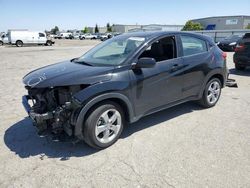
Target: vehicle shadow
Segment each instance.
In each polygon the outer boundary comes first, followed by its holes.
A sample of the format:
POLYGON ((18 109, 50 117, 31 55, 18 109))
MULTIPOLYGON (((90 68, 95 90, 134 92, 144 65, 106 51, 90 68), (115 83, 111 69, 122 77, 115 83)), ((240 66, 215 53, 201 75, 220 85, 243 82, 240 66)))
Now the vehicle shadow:
POLYGON ((229 70, 230 74, 232 74, 242 76, 250 76, 250 68, 246 68, 245 70, 237 70, 234 68, 230 69, 229 70))
POLYGON ((45 155, 49 158, 59 158, 62 160, 66 160, 70 157, 80 157, 93 154, 99 150, 88 147, 83 141, 77 144, 73 144, 70 142, 55 142, 49 137, 38 137, 36 128, 32 124, 31 119, 27 117, 22 120, 16 123, 9 128, 5 131, 4 140, 5 143, 8 148, 22 158, 27 158, 31 156, 40 156, 41 160, 45 155))
POLYGON ((184 114, 190 113, 197 110, 201 110, 205 109, 193 102, 189 102, 187 103, 181 104, 177 106, 172 107, 162 111, 152 114, 148 116, 144 117, 137 122, 134 123, 127 126, 129 127, 125 128, 121 136, 121 138, 125 138, 137 132, 151 127, 152 126, 156 125, 169 120, 180 116, 184 114))
MULTIPOLYGON (((22 120, 16 123, 9 128, 5 131, 4 140, 5 143, 8 148, 22 158, 27 158, 31 156, 39 156, 41 160, 45 157, 52 158, 60 158, 60 160, 67 160, 71 157, 81 157, 90 155, 95 153, 99 151, 90 147, 86 144, 84 142, 80 142, 76 144, 72 144, 71 142, 55 142, 50 139, 46 137, 42 138, 37 135, 36 130, 28 116, 22 120)), ((148 116, 143 118, 139 121, 130 125, 125 128, 121 136, 122 139, 128 137, 134 133, 151 127, 157 124, 179 116, 197 110, 203 109, 197 105, 193 103, 185 103, 154 114, 148 116)))

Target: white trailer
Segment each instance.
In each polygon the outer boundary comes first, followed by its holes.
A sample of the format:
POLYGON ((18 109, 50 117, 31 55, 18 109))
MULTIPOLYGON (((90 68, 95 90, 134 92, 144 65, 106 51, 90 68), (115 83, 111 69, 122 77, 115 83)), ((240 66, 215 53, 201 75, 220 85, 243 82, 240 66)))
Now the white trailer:
POLYGON ((45 32, 36 31, 20 30, 9 30, 8 33, 8 37, 9 43, 18 46, 16 47, 21 47, 25 44, 41 44, 50 46, 55 43, 50 39, 48 39, 45 32))

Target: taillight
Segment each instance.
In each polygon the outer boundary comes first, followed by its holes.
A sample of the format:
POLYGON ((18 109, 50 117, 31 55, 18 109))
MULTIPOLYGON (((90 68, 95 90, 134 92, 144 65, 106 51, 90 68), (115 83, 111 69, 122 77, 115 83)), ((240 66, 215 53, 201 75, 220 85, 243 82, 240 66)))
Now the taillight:
POLYGON ((222 56, 225 61, 227 57, 227 53, 226 52, 222 52, 222 56))
POLYGON ((243 51, 245 48, 246 47, 242 44, 238 44, 235 49, 235 52, 243 51))

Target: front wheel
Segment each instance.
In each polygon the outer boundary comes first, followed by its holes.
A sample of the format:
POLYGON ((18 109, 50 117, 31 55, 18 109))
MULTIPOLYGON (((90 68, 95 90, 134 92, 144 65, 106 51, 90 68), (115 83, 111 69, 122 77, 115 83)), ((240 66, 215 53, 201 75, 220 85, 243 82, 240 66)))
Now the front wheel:
POLYGON ((109 101, 106 102, 101 104, 95 107, 90 111, 85 123, 83 130, 84 138, 86 143, 94 148, 103 149, 108 147, 115 143, 118 139, 123 129, 124 123, 124 113, 121 107, 117 104, 113 102, 109 101))
POLYGON ((221 89, 222 85, 220 80, 217 78, 213 78, 206 84, 205 91, 204 89, 203 95, 200 101, 199 102, 203 107, 208 108, 215 106, 219 99, 221 94, 221 89))

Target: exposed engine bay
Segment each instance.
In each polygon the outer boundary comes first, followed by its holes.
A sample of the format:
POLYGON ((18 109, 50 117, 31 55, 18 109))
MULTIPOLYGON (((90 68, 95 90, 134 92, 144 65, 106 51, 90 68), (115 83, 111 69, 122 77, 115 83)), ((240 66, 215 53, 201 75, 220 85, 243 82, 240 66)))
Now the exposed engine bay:
POLYGON ((50 133, 57 135, 64 132, 68 134, 66 135, 72 136, 74 132, 74 120, 75 114, 79 113, 80 107, 73 99, 73 95, 83 89, 87 87, 86 85, 79 85, 75 86, 65 86, 46 88, 33 88, 26 86, 27 91, 28 89, 28 95, 23 97, 23 103, 29 115, 33 121, 33 124, 37 127, 39 135, 44 135, 50 133))

